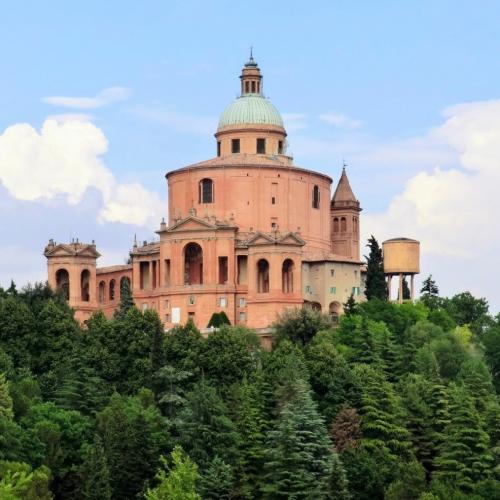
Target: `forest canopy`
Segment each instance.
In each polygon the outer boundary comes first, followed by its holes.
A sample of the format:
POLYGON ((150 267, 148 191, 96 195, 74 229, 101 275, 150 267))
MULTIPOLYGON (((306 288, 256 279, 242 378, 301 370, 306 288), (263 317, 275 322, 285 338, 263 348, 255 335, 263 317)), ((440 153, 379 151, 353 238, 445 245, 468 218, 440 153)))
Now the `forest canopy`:
POLYGON ((0 498, 5 499, 264 499, 489 499, 500 498, 500 317, 490 316, 487 302, 467 292, 443 299, 429 281, 420 301, 395 304, 376 297, 362 304, 352 304, 337 326, 312 310, 299 310, 276 320, 276 339, 271 351, 263 350, 255 333, 240 326, 221 325, 205 339, 191 322, 166 332, 155 310, 140 311, 128 300, 110 320, 98 311, 83 325, 78 325, 65 301, 44 284, 0 291, 0 498))

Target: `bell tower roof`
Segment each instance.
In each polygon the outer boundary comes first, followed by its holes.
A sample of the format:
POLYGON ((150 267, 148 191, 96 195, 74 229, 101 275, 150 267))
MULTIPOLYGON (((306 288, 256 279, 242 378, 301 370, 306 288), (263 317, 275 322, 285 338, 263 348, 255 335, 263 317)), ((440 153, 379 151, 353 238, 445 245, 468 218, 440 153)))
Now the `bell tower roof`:
POLYGON ((344 165, 341 176, 331 201, 331 208, 355 208, 361 211, 360 204, 353 192, 348 179, 345 167, 344 165))

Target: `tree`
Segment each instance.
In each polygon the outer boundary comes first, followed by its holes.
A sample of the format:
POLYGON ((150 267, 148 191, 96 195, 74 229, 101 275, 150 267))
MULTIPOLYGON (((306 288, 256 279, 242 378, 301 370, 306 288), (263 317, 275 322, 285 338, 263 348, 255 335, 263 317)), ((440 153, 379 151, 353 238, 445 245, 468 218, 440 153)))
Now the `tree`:
POLYGON ((293 385, 294 391, 294 397, 283 406, 278 416, 274 429, 269 432, 267 442, 264 470, 266 481, 262 488, 263 498, 328 498, 332 471, 332 454, 323 419, 319 415, 311 396, 310 390, 305 382, 298 379, 293 385))
POLYGON ((339 453, 341 453, 346 449, 350 448, 353 449, 357 447, 362 436, 361 427, 361 418, 358 414, 356 409, 344 405, 337 414, 331 425, 329 433, 334 445, 334 449, 339 453))
POLYGON ((206 471, 201 475, 199 483, 199 491, 201 492, 203 500, 230 500, 232 491, 234 479, 231 466, 218 457, 216 456, 210 463, 206 471))
POLYGON ((326 330, 331 327, 331 320, 326 316, 309 308, 286 310, 278 319, 274 325, 275 331, 275 337, 278 342, 287 339, 300 344, 305 345, 310 342, 317 333, 322 330, 326 330))
POLYGON ((420 294, 422 294, 426 297, 437 297, 439 294, 439 289, 435 282, 432 278, 432 275, 429 275, 422 283, 422 288, 421 286, 420 294))
POLYGON ((467 291, 456 295, 444 302, 444 306, 447 311, 459 326, 468 325, 475 334, 481 334, 485 328, 491 321, 488 315, 489 307, 487 300, 483 298, 476 299, 470 292, 467 291))
POLYGON ((499 394, 500 392, 500 324, 496 324, 496 325, 488 329, 483 336, 483 342, 485 349, 485 356, 492 373, 494 383, 499 394))
POLYGON ((88 450, 83 467, 84 478, 83 493, 85 499, 90 500, 107 500, 111 499, 111 491, 109 474, 109 470, 103 445, 100 436, 96 433, 92 447, 88 450))
POLYGON ((49 485, 51 477, 50 471, 45 465, 33 470, 29 464, 17 462, 0 461, 0 499, 5 500, 52 500, 53 496, 50 490, 49 485))
POLYGON ((365 293, 367 300, 371 300, 373 298, 377 298, 383 300, 387 300, 387 287, 385 279, 382 250, 373 235, 369 238, 367 246, 370 248, 369 256, 364 258, 367 260, 367 269, 366 278, 365 293))
MULTIPOLYGON (((411 298, 411 292, 409 288, 407 280, 405 275, 402 281, 402 299, 405 300, 410 300, 411 298)), ((398 300, 399 298, 399 291, 398 293, 398 300)))
POLYGON ((169 466, 167 460, 162 456, 160 460, 163 467, 159 469, 155 477, 159 483, 157 487, 148 490, 145 496, 146 500, 201 500, 200 496, 196 491, 196 483, 199 478, 197 465, 184 452, 180 446, 176 446, 171 453, 172 466, 169 466))
POLYGON ((351 292, 351 294, 348 299, 343 305, 344 314, 347 316, 354 315, 352 314, 357 314, 358 310, 358 306, 353 294, 351 292))
POLYGON ((464 388, 451 383, 450 398, 450 407, 449 411, 450 421, 444 431, 443 441, 438 454, 434 461, 435 471, 432 478, 451 484, 465 492, 470 492, 475 482, 487 478, 491 470, 493 459, 489 451, 489 437, 483 428, 483 423, 474 406, 472 398, 464 388))
POLYGON ((352 497, 349 490, 349 485, 346 473, 346 471, 338 454, 334 452, 332 455, 332 472, 330 482, 330 492, 331 496, 329 497, 338 500, 350 500, 352 497))
POLYGON ((4 374, 0 372, 0 417, 11 419, 13 418, 13 404, 12 399, 9 392, 9 388, 4 374))
POLYGON ((119 306, 115 313, 115 317, 119 319, 125 317, 130 309, 134 308, 135 306, 129 280, 127 279, 122 279, 120 282, 120 299, 119 306))

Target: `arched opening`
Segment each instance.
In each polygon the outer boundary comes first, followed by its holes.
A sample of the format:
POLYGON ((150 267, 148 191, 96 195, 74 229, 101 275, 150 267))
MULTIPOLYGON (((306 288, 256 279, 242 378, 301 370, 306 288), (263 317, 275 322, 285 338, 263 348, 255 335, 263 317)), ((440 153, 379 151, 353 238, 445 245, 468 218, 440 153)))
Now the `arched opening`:
POLYGON ((123 288, 125 285, 125 283, 127 283, 130 290, 130 280, 128 277, 124 276, 120 279, 120 298, 122 298, 122 292, 123 288))
POLYGON ((283 262, 282 269, 282 289, 283 293, 293 293, 293 279, 294 263, 291 259, 287 259, 283 262))
POLYGON ((69 274, 66 269, 59 269, 56 273, 56 284, 57 290, 60 290, 65 300, 69 300, 70 296, 70 287, 69 274))
POLYGON ((85 302, 91 301, 90 300, 90 272, 87 270, 83 270, 81 274, 81 300, 85 302))
POLYGON ((106 282, 102 281, 99 283, 98 294, 99 303, 102 304, 105 302, 105 283, 106 282))
POLYGON ((312 205, 313 208, 318 209, 320 204, 320 191, 318 186, 316 184, 313 188, 312 205))
POLYGON ((304 308, 308 308, 314 311, 321 312, 322 308, 320 303, 316 302, 304 301, 304 308))
POLYGON ((341 232, 346 232, 347 228, 346 225, 346 219, 345 217, 341 217, 340 223, 341 227, 341 232))
POLYGON ((268 261, 264 259, 260 259, 257 264, 257 293, 269 293, 269 265, 268 261))
POLYGON ((333 229, 334 233, 340 232, 339 231, 339 221, 338 217, 335 217, 333 220, 333 229))
POLYGON ((199 203, 213 203, 214 199, 213 192, 213 180, 206 178, 200 181, 199 186, 199 203))
POLYGON ((357 217, 353 217, 353 232, 356 233, 358 232, 358 219, 357 217))
POLYGON ((115 279, 111 279, 109 283, 109 299, 110 301, 114 301, 115 299, 115 293, 116 283, 115 279))
POLYGON ((331 319, 332 323, 337 324, 339 319, 339 317, 342 312, 342 306, 339 302, 335 301, 329 304, 329 315, 331 319))
POLYGON ((187 285, 192 285, 203 284, 203 251, 200 245, 196 243, 189 243, 184 250, 184 283, 187 285))

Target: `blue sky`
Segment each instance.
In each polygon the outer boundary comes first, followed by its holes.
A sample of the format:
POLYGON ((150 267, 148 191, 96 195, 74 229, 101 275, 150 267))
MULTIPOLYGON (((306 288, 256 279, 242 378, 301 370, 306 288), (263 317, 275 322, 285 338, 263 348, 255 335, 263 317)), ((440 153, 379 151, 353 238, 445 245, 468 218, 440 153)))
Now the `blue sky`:
POLYGON ((214 133, 219 113, 238 94, 238 75, 251 45, 264 75, 264 92, 283 114, 296 164, 338 177, 345 157, 351 182, 364 208, 362 224, 365 235, 373 233, 380 239, 401 234, 422 239, 423 276, 433 272, 445 294, 467 289, 489 298, 495 311, 500 309, 500 295, 491 277, 491 266, 499 267, 500 242, 494 215, 500 208, 491 189, 500 178, 500 124, 496 124, 499 108, 500 3, 491 1, 360 1, 266 2, 202 1, 10 2, 0 2, 0 253, 9 258, 0 264, 0 284, 14 277, 19 283, 44 277, 43 245, 50 236, 62 241, 74 236, 86 240, 95 238, 106 263, 123 261, 135 233, 142 239, 153 237, 154 218, 166 209, 165 171, 214 156, 214 133), (43 127, 49 117, 60 125, 50 130, 43 127), (59 98, 90 98, 84 102, 59 98), (148 208, 138 206, 143 199, 148 208))

